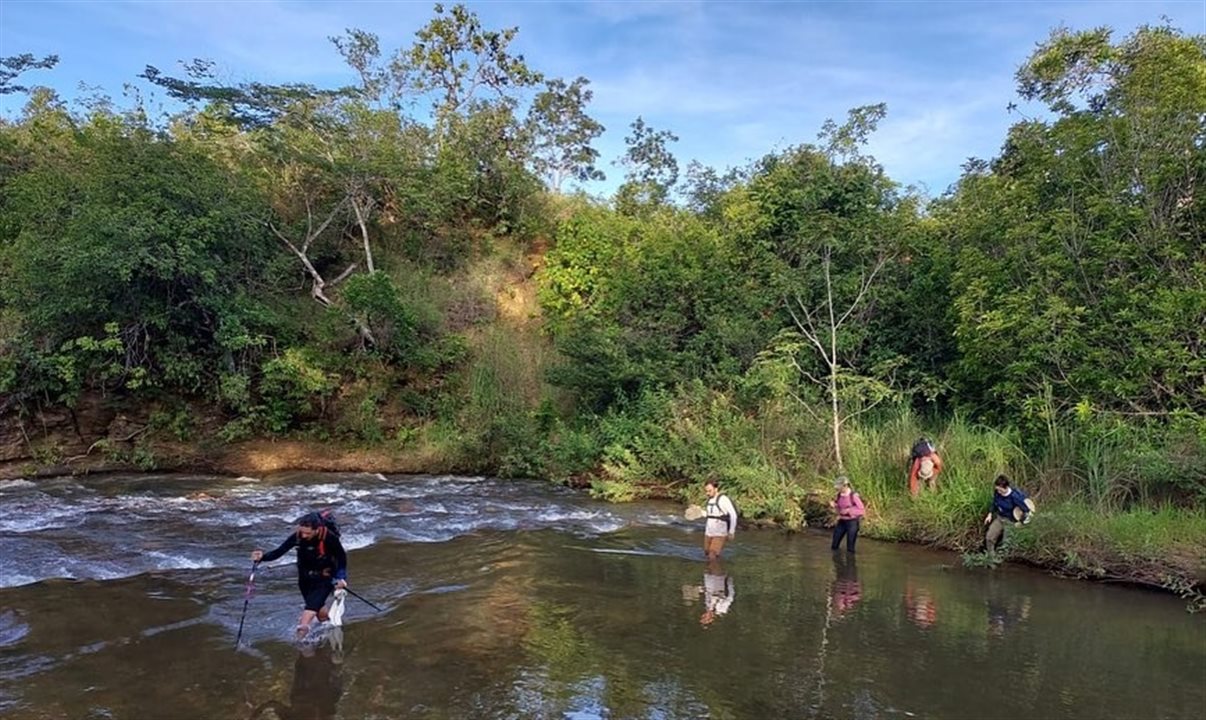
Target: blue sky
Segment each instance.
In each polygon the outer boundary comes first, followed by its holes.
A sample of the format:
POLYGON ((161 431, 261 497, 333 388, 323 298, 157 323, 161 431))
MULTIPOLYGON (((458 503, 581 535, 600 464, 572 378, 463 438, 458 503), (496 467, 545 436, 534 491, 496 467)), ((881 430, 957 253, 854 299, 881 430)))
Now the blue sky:
MULTIPOLYGON (((488 27, 519 26, 516 47, 534 67, 550 75, 589 77, 596 97, 590 111, 609 129, 597 146, 608 161, 620 155, 629 123, 640 114, 655 128, 672 130, 682 138, 673 148, 683 166, 692 158, 723 169, 785 146, 814 140, 821 123, 858 105, 886 101, 889 113, 870 149, 896 180, 940 193, 957 177, 960 165, 968 156, 993 157, 1012 120, 1005 107, 1014 97, 1013 73, 1038 42, 1060 24, 1076 29, 1108 25, 1120 35, 1165 16, 1188 33, 1206 33, 1206 0, 1131 2, 919 2, 893 1, 723 3, 715 2, 467 2, 488 27)), ((327 37, 354 26, 378 33, 386 49, 410 44, 415 30, 431 16, 432 2, 162 1, 137 3, 0 0, 0 55, 58 53, 62 62, 53 72, 30 74, 24 82, 50 85, 69 98, 83 82, 118 96, 147 64, 178 71, 177 61, 199 57, 216 60, 230 78, 339 84, 352 80, 327 37)), ((621 169, 608 166, 609 181, 586 189, 600 193, 615 186, 621 169)), ((11 96, 0 100, 0 110, 12 114, 21 102, 11 96)))

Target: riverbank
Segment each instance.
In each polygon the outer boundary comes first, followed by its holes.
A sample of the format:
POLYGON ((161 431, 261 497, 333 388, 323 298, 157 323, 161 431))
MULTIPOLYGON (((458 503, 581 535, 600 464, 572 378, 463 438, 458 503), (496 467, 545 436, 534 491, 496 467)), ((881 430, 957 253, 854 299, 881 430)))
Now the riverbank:
POLYGON ((156 471, 202 473, 237 476, 250 476, 295 471, 322 472, 363 472, 389 474, 439 473, 463 473, 471 470, 430 447, 406 449, 349 447, 296 439, 258 439, 234 443, 199 446, 168 442, 154 442, 126 450, 97 452, 42 463, 31 457, 15 459, 0 463, 0 480, 118 472, 156 471))
MULTIPOLYGON (((1140 510, 1103 514, 1074 502, 1042 503, 1033 523, 1009 531, 1006 544, 998 560, 1027 564, 1064 577, 1133 584, 1178 594, 1193 611, 1206 608, 1206 512, 1182 509, 1140 510)), ((0 480, 131 471, 210 473, 237 476, 258 476, 292 471, 398 473, 479 473, 484 470, 426 443, 409 448, 367 448, 295 439, 259 439, 233 443, 186 443, 152 440, 141 443, 141 455, 133 448, 109 448, 50 463, 40 463, 32 456, 0 463, 0 480)), ((966 565, 994 564, 977 553, 981 540, 980 513, 961 518, 961 504, 951 502, 951 488, 916 498, 882 497, 872 488, 867 494, 869 510, 861 535, 878 540, 916 544, 963 554, 966 565)), ((800 489, 800 507, 790 515, 802 514, 811 528, 826 526, 828 491, 819 486, 800 489)), ((689 490, 680 484, 643 486, 640 497, 688 501, 689 490)), ((792 525, 785 516, 742 516, 743 525, 791 529, 792 525)), ((742 496, 734 498, 742 506, 742 496)))

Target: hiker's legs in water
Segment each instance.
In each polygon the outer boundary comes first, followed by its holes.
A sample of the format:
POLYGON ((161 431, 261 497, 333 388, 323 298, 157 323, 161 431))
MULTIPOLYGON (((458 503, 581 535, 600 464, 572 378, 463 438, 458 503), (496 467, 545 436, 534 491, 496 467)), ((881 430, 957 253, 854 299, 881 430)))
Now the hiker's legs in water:
POLYGON ((846 524, 846 549, 848 553, 855 553, 855 545, 859 531, 860 519, 856 518, 844 521, 846 524))
POLYGON ((994 552, 1002 541, 1005 529, 1004 523, 999 516, 994 515, 985 535, 985 552, 994 552))
POLYGON ((299 638, 304 636, 308 633, 311 626, 317 616, 317 612, 307 609, 302 612, 298 620, 296 631, 299 638))
POLYGON ((726 540, 725 536, 705 536, 705 542, 704 546, 705 554, 705 558, 709 560, 714 560, 718 559, 720 555, 726 540))
POLYGON ((847 520, 839 519, 834 528, 833 536, 832 537, 831 550, 836 551, 838 550, 842 539, 846 534, 848 530, 847 524, 847 520))
POLYGON ((332 592, 332 586, 326 578, 319 577, 315 578, 302 578, 298 583, 304 599, 305 609, 299 619, 297 631, 299 635, 304 635, 309 629, 314 620, 325 621, 327 609, 325 605, 332 592))

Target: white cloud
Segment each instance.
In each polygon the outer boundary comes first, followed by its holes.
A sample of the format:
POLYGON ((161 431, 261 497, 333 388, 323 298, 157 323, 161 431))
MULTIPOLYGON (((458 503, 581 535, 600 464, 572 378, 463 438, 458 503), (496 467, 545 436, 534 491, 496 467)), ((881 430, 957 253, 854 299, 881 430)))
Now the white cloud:
MULTIPOLYGON (((785 145, 813 141, 824 118, 841 119, 850 107, 887 101, 890 113, 870 146, 895 178, 904 182, 925 181, 940 192, 968 155, 994 155, 1011 120, 1003 108, 1013 97, 1012 72, 1054 24, 1064 21, 1076 27, 1110 24, 1123 36, 1139 22, 1156 22, 1163 12, 1190 31, 1206 32, 1202 0, 1138 3, 920 2, 792 3, 629 2, 602 0, 588 3, 470 2, 487 27, 520 26, 516 47, 534 67, 568 77, 587 76, 596 95, 591 111, 610 129, 598 145, 608 161, 621 152, 628 125, 637 115, 683 138, 675 149, 684 162, 692 157, 724 167, 785 145)), ((196 2, 47 4, 36 12, 6 13, 0 40, 39 36, 49 47, 61 47, 64 59, 55 82, 69 92, 81 78, 115 91, 150 62, 168 71, 178 59, 212 58, 238 79, 337 83, 351 78, 327 37, 356 26, 378 33, 387 51, 406 44, 432 13, 429 2, 363 2, 311 3, 266 0, 259 2, 196 2)))

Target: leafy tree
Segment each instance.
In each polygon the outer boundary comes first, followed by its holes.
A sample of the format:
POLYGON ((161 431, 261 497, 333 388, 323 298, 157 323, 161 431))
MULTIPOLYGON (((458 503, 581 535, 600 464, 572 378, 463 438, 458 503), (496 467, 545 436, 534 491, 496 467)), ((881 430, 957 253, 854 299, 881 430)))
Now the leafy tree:
POLYGON ((987 167, 969 167, 952 198, 937 208, 958 248, 955 298, 960 353, 959 378, 965 397, 988 407, 1028 410, 1049 396, 1057 409, 1084 408, 1143 415, 1206 409, 1206 363, 1199 339, 1206 320, 1205 258, 1201 241, 1206 199, 1201 180, 1206 174, 1206 40, 1162 27, 1145 27, 1116 44, 1107 30, 1054 32, 1017 73, 1021 96, 1046 102, 1054 115, 1051 121, 1024 120, 1012 127, 1001 155, 987 167))
POLYGON ((743 168, 731 168, 722 174, 712 167, 705 166, 693 159, 687 166, 685 187, 682 192, 687 208, 699 215, 714 221, 722 219, 723 202, 727 194, 741 183, 749 179, 748 170, 743 168))
MULTIPOLYGON (((408 212, 419 217, 412 230, 426 246, 432 233, 446 232, 447 224, 469 218, 504 232, 524 223, 525 205, 537 188, 527 167, 546 170, 532 154, 532 139, 543 133, 566 133, 574 122, 589 130, 586 115, 562 118, 568 123, 559 129, 533 122, 521 123, 516 116, 525 92, 544 78, 508 49, 518 29, 491 30, 483 27, 478 16, 459 4, 447 11, 437 4, 435 17, 416 33, 417 41, 387 57, 382 54, 377 36, 355 29, 333 42, 361 78, 360 96, 379 105, 388 100, 391 111, 400 112, 404 102, 424 97, 432 102, 430 115, 423 112, 403 123, 411 142, 414 173, 406 188, 413 203, 408 212)), ((590 151, 588 137, 583 145, 561 156, 586 161, 590 151)), ((543 159, 555 158, 559 150, 549 141, 540 146, 543 159)), ((584 102, 590 98, 579 83, 565 90, 584 102)), ((444 255, 448 248, 428 247, 429 251, 444 255)), ((558 109, 571 111, 564 99, 558 109)))
POLYGON ((547 80, 545 90, 536 96, 529 111, 526 129, 533 141, 533 163, 537 173, 546 178, 553 189, 559 192, 565 179, 572 179, 580 182, 605 179, 605 174, 595 166, 600 154, 590 145, 606 128, 585 113, 585 107, 593 96, 586 78, 580 77, 567 85, 563 79, 547 80))
POLYGON ((887 104, 880 103, 875 105, 860 106, 850 110, 845 122, 840 125, 833 119, 826 119, 818 136, 822 143, 823 151, 836 161, 874 165, 874 158, 861 153, 867 142, 887 113, 887 104))
POLYGON ((763 158, 749 170, 749 182, 726 193, 722 215, 747 250, 746 268, 762 277, 762 284, 781 301, 780 333, 768 338, 758 364, 785 367, 796 377, 777 389, 798 400, 801 408, 831 428, 835 461, 842 467, 841 430, 849 420, 898 395, 901 372, 911 364, 918 344, 891 327, 910 311, 903 303, 911 274, 903 258, 908 247, 916 247, 917 211, 915 198, 900 195, 873 158, 863 155, 860 148, 883 114, 883 105, 853 109, 844 125, 826 122, 820 134, 824 147, 805 145, 763 158))
POLYGON ((509 47, 519 30, 515 27, 498 30, 485 29, 477 15, 460 3, 445 11, 443 4, 435 4, 435 18, 416 33, 417 41, 408 49, 399 52, 391 65, 391 73, 401 91, 430 97, 438 129, 442 130, 467 113, 482 91, 490 92, 500 101, 511 102, 516 90, 536 85, 544 78, 528 67, 522 55, 511 54, 509 47))
POLYGON ((96 378, 64 371, 68 367, 90 367, 89 354, 120 352, 121 378, 128 388, 152 384, 188 393, 205 390, 222 364, 235 367, 253 362, 275 322, 262 299, 249 296, 249 288, 265 281, 261 273, 273 254, 263 231, 249 220, 258 194, 209 159, 197 145, 167 140, 138 125, 110 115, 96 115, 79 124, 55 106, 34 105, 14 135, 25 164, 4 183, 0 220, 4 238, 0 248, 0 267, 6 280, 0 286, 0 314, 16 318, 17 330, 9 346, 10 357, 23 355, 20 390, 40 387, 68 401, 93 379, 103 384, 119 376, 107 368, 96 378))
POLYGON ((30 87, 16 84, 15 80, 22 74, 30 70, 43 69, 51 69, 57 64, 59 59, 57 55, 48 55, 38 60, 31 54, 26 53, 16 56, 0 57, 0 95, 18 93, 30 93, 30 87))
POLYGON ((625 137, 626 151, 620 163, 626 170, 626 180, 617 191, 616 206, 622 212, 632 214, 663 205, 667 202, 672 188, 678 180, 679 170, 677 160, 667 147, 669 143, 677 142, 679 138, 668 130, 655 130, 639 116, 631 125, 631 133, 625 137))
POLYGON ((214 62, 206 59, 195 59, 182 65, 186 76, 182 78, 165 75, 157 67, 147 65, 140 77, 167 92, 168 96, 195 108, 199 103, 207 103, 243 128, 267 127, 278 119, 295 103, 348 95, 348 89, 324 90, 309 84, 296 83, 274 84, 251 82, 231 85, 218 83, 214 62))
POLYGON ((763 345, 777 298, 768 294, 758 278, 743 271, 742 254, 734 242, 687 213, 670 212, 637 219, 600 207, 581 209, 561 225, 541 275, 540 299, 556 346, 569 361, 554 373, 554 382, 577 390, 590 406, 600 409, 649 389, 673 386, 697 378, 722 386, 743 372, 763 345))

